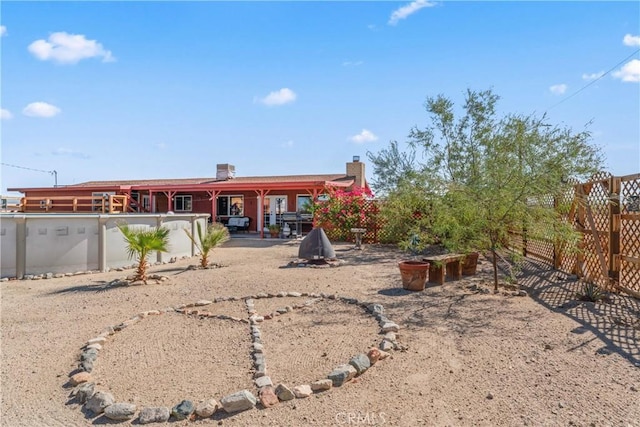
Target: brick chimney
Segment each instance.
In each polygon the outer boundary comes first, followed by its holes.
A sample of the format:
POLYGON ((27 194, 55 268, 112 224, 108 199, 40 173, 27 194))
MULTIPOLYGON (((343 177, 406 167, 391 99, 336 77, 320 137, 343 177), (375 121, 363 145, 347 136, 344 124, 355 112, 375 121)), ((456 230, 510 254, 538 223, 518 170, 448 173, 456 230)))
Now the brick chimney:
POLYGON ((361 162, 359 156, 353 156, 353 161, 346 164, 346 175, 354 177, 354 185, 363 188, 366 186, 365 168, 365 164, 361 162))

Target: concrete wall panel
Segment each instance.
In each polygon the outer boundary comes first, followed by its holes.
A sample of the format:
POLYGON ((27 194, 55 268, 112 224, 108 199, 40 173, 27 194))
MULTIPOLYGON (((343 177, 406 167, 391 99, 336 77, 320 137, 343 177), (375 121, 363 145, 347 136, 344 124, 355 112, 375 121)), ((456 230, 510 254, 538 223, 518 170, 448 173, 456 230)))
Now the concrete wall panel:
POLYGON ((134 264, 135 260, 129 259, 124 238, 117 226, 118 222, 125 222, 134 227, 152 228, 161 225, 169 228, 169 251, 163 254, 151 253, 148 262, 169 261, 172 257, 194 256, 193 245, 184 230, 192 231, 192 223, 200 222, 203 227, 207 226, 208 215, 196 214, 173 215, 157 214, 106 215, 102 214, 1 214, 0 219, 0 254, 1 261, 0 277, 7 277, 53 273, 64 273, 122 267, 134 264), (22 225, 26 231, 24 241, 18 242, 19 230, 22 225), (25 248, 20 256, 20 244, 25 248))

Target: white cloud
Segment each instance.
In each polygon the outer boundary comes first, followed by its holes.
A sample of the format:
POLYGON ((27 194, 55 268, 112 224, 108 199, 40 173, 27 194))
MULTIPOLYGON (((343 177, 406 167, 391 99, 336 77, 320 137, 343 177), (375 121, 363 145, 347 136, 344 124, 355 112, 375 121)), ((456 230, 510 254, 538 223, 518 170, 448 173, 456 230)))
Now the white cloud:
POLYGON ((360 133, 353 136, 349 137, 349 140, 358 144, 362 144, 368 142, 372 142, 378 140, 378 138, 375 134, 370 131, 366 129, 362 129, 360 133))
POLYGON ((289 148, 293 147, 294 143, 294 141, 293 140, 289 140, 281 144, 281 147, 284 148, 289 148))
POLYGON ((361 61, 345 61, 341 64, 345 67, 356 67, 362 65, 364 62, 360 60, 361 61))
POLYGON ((7 35, 7 31, 6 26, 2 25, 0 25, 0 36, 4 36, 7 35))
POLYGON ((61 112, 60 108, 48 103, 42 102, 35 102, 27 105, 23 110, 23 114, 27 116, 34 117, 39 117, 48 118, 53 117, 57 115, 61 112))
POLYGON ((549 87, 550 92, 556 95, 561 95, 565 93, 568 88, 569 87, 565 84, 556 84, 558 85, 553 85, 549 87))
POLYGON ((49 60, 62 64, 74 64, 83 59, 98 57, 104 62, 116 61, 111 52, 104 49, 102 45, 95 40, 87 40, 84 35, 79 35, 69 34, 65 32, 57 32, 50 35, 48 41, 41 39, 35 41, 28 46, 28 50, 37 58, 44 61, 49 60))
POLYGON ((601 72, 593 73, 589 74, 585 73, 582 74, 582 79, 585 80, 595 80, 600 78, 606 73, 603 71, 599 71, 601 72))
POLYGON ((162 142, 156 144, 156 148, 158 148, 160 150, 164 150, 169 146, 166 143, 162 142))
POLYGON ((66 156, 77 158, 80 158, 87 159, 91 157, 88 154, 65 148, 58 148, 52 152, 53 155, 66 156))
POLYGON ((290 89, 286 88, 283 88, 277 91, 270 92, 266 97, 254 100, 268 106, 275 106, 287 104, 295 101, 297 97, 296 93, 290 89))
POLYGON ((623 82, 640 82, 640 60, 634 59, 624 65, 621 69, 613 73, 613 77, 621 79, 623 82))
POLYGON ((640 46, 640 36, 634 36, 630 34, 626 34, 623 39, 623 44, 627 46, 640 46))
POLYGON ((424 0, 415 0, 409 4, 401 7, 395 10, 391 15, 388 22, 389 25, 395 25, 401 20, 405 19, 419 10, 426 7, 432 7, 436 5, 436 2, 431 2, 424 0))
POLYGON ((12 119, 13 117, 13 115, 9 110, 5 109, 0 109, 0 119, 5 120, 12 119))

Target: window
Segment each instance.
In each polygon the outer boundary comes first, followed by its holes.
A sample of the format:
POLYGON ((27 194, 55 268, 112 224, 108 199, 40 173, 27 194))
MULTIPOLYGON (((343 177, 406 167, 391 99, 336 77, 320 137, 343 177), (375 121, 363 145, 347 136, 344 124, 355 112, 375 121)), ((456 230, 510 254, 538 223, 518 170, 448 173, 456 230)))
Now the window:
POLYGON ((191 211, 192 209, 192 196, 190 195, 176 195, 174 198, 174 210, 177 211, 191 211))
POLYGON ((151 212, 151 208, 150 197, 149 195, 143 195, 142 198, 142 207, 145 212, 151 212))
POLYGON ((244 215, 244 196, 217 196, 217 215, 224 216, 240 216, 244 215))
POLYGON ((313 196, 307 195, 297 195, 297 199, 296 210, 299 213, 311 213, 312 197, 313 196))

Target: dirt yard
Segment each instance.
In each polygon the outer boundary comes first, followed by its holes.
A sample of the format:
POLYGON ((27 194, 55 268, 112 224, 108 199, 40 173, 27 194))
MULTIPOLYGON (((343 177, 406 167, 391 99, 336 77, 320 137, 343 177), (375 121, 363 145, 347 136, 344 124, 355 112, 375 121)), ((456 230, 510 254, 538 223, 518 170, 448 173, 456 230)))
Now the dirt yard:
MULTIPOLYGON (((405 255, 386 247, 368 246, 358 252, 349 245, 334 246, 341 265, 330 268, 282 268, 297 257, 299 241, 265 241, 235 239, 213 252, 212 261, 222 266, 208 270, 186 269, 198 263, 196 258, 152 267, 153 272, 170 278, 162 284, 116 287, 108 283, 132 272, 112 272, 36 281, 1 282, 1 334, 2 398, 0 426, 80 426, 115 423, 103 417, 92 417, 70 398, 69 376, 77 367, 80 350, 87 340, 141 312, 225 296, 245 297, 253 294, 286 291, 336 294, 383 304, 390 319, 402 326, 397 338, 403 348, 342 387, 280 404, 270 409, 257 408, 229 416, 223 412, 195 421, 171 421, 166 425, 297 426, 313 425, 474 426, 640 426, 640 302, 615 295, 609 303, 576 302, 575 295, 580 285, 563 275, 530 262, 524 267, 518 284, 529 296, 514 296, 509 292, 482 292, 491 288, 490 262, 481 257, 477 276, 416 292, 403 291, 396 262, 405 255)), ((135 403, 139 410, 146 406, 174 406, 186 398, 197 402, 245 389, 257 393, 252 380, 251 340, 247 323, 166 313, 147 317, 110 337, 101 351, 92 374, 100 389, 112 392, 117 401, 135 403)), ((323 378, 335 367, 380 341, 378 324, 359 307, 325 299, 309 308, 286 313, 261 324, 268 373, 273 381, 295 386, 323 378)), ((213 304, 206 310, 246 319, 248 312, 242 300, 213 304)), ((290 303, 273 298, 254 301, 260 314, 290 303)), ((137 424, 136 419, 119 424, 137 424)))

